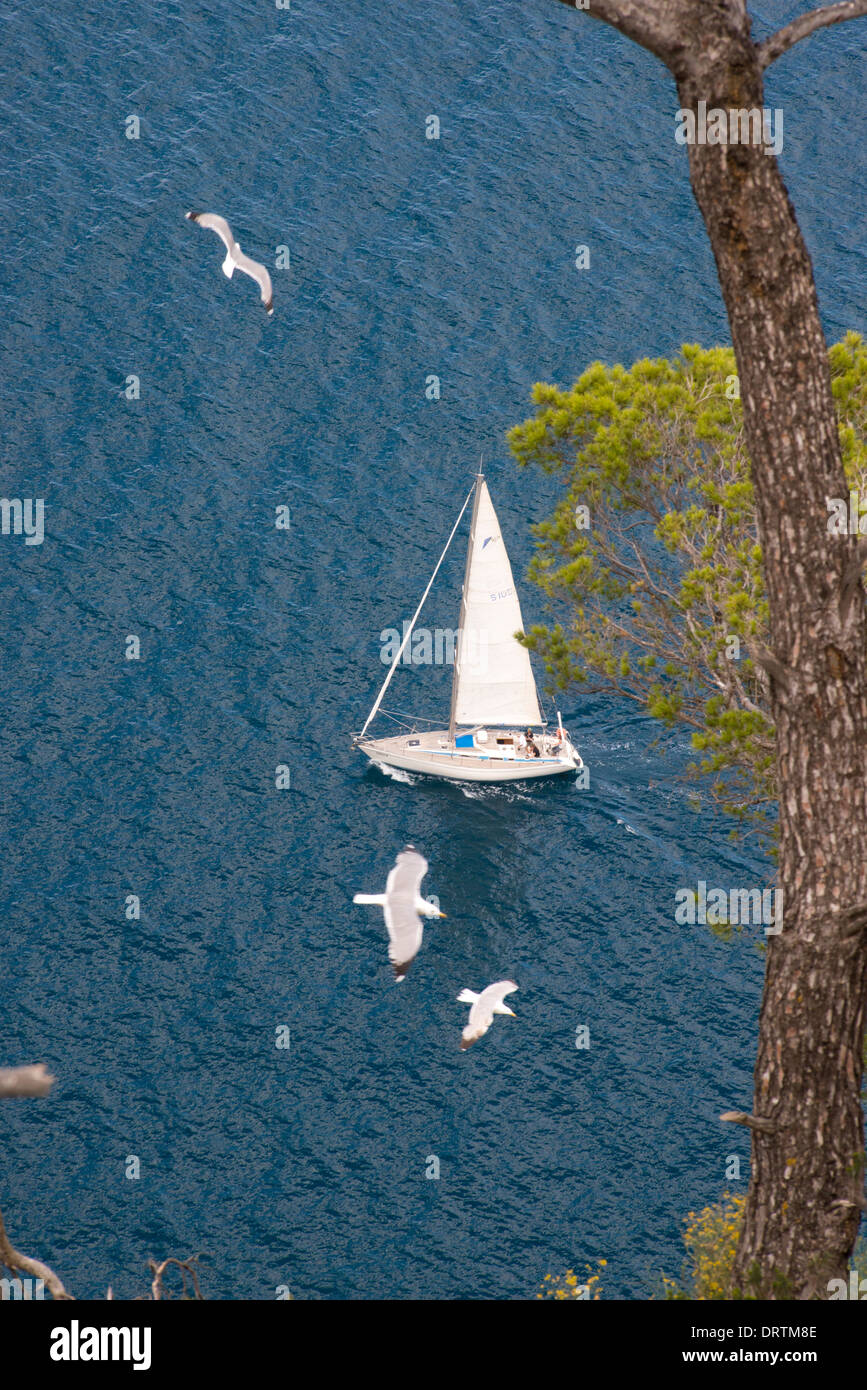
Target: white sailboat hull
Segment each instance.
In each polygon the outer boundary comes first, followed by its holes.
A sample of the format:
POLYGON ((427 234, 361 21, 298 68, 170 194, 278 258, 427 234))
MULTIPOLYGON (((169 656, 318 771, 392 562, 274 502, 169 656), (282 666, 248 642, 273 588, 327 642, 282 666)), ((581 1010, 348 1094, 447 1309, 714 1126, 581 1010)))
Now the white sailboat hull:
POLYGON ((509 731, 490 733, 486 745, 467 748, 450 746, 446 730, 402 735, 381 739, 361 739, 356 746, 375 764, 450 780, 467 782, 498 783, 534 780, 576 771, 583 766, 582 760, 568 740, 562 741, 556 751, 540 738, 540 757, 534 758, 515 746, 497 742, 498 738, 506 739, 514 736, 509 731))
POLYGON ((523 730, 538 729, 543 722, 528 649, 515 636, 524 630, 521 609, 507 551, 486 482, 480 472, 472 493, 468 496, 439 559, 363 727, 353 744, 377 766, 460 782, 501 783, 535 780, 581 770, 584 764, 560 723, 556 734, 539 734, 527 744, 523 730), (470 499, 474 497, 461 605, 448 731, 412 732, 372 739, 365 734, 377 712, 470 499))

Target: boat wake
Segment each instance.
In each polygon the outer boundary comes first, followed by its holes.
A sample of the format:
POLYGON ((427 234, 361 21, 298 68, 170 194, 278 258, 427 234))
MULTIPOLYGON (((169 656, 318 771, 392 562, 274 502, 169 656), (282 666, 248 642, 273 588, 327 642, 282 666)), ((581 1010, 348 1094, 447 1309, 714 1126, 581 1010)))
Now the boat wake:
POLYGON ((484 801, 495 800, 504 800, 511 804, 533 804, 533 798, 526 793, 521 793, 501 785, 457 782, 456 783, 463 795, 469 799, 484 801))
POLYGON ((374 762, 374 765, 381 773, 397 782, 411 785, 415 785, 420 779, 404 769, 397 768, 381 762, 374 762))

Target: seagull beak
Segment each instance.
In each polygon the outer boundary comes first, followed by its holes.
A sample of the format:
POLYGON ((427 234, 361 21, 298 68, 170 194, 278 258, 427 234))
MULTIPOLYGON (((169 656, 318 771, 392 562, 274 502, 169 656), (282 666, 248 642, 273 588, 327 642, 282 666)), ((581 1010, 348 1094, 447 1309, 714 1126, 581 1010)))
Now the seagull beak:
POLYGON ((507 1011, 509 1015, 515 1018, 518 1016, 510 1009, 508 1009, 507 1011))
POLYGON ((437 913, 440 919, 446 919, 447 916, 448 915, 441 911, 437 913))

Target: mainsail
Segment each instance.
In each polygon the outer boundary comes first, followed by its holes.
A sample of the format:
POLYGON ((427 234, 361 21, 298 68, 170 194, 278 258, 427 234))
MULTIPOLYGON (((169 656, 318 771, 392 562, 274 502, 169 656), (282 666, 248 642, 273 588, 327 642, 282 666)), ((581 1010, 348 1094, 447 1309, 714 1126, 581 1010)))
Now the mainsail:
POLYGON ((535 726, 543 723, 528 651, 515 640, 514 633, 523 629, 520 606, 508 556, 486 482, 479 476, 474 505, 461 611, 460 634, 454 672, 450 726, 453 734, 456 726, 494 725, 535 726))

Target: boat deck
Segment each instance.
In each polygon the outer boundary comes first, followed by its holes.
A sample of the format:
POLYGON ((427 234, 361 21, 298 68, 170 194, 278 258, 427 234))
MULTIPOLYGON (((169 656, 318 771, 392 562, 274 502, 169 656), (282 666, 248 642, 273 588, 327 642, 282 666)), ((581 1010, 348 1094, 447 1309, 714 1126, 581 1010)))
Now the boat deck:
POLYGON ((561 743, 551 736, 539 736, 536 741, 540 756, 535 758, 518 745, 518 730, 486 730, 487 738, 480 741, 477 733, 471 746, 451 746, 446 730, 403 734, 381 739, 363 739, 357 745, 373 762, 458 780, 485 781, 506 781, 530 779, 576 770, 582 766, 580 757, 568 741, 561 743))

